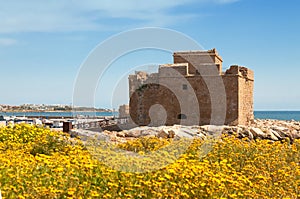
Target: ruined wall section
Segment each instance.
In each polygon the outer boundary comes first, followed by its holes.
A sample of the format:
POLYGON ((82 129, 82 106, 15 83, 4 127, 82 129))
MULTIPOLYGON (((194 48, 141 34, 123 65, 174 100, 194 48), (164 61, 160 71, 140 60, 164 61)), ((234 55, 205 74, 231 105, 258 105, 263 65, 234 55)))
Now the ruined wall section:
POLYGON ((149 74, 145 72, 141 71, 136 71, 134 75, 129 75, 128 79, 129 81, 129 99, 134 92, 142 87, 147 84, 158 84, 158 73, 155 73, 149 74))
POLYGON ((155 102, 155 100, 149 96, 149 97, 148 101, 143 99, 148 97, 147 95, 149 92, 145 94, 144 93, 146 89, 147 91, 150 87, 155 89, 149 94, 154 95, 158 95, 157 86, 150 86, 153 85, 158 85, 158 73, 155 73, 149 74, 145 72, 141 71, 136 71, 134 75, 129 75, 128 79, 129 81, 129 97, 130 101, 129 110, 131 119, 135 124, 140 125, 148 125, 148 105, 150 101, 155 102))
POLYGON ((243 67, 239 67, 239 123, 241 124, 248 125, 252 122, 254 118, 253 111, 253 100, 254 80, 254 75, 253 71, 247 68, 243 67))
POLYGON ((254 119, 253 110, 253 96, 254 76, 253 71, 247 68, 235 65, 227 70, 223 76, 223 79, 226 90, 227 106, 227 119, 228 124, 235 125, 241 124, 242 125, 247 125, 254 119))

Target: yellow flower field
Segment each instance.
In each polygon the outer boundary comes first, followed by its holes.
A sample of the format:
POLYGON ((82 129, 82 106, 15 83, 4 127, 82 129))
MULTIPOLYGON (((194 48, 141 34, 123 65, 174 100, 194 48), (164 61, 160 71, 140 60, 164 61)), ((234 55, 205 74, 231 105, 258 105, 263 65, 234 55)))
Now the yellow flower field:
POLYGON ((143 138, 118 145, 101 143, 83 145, 79 140, 70 139, 68 135, 58 132, 53 132, 47 129, 26 125, 17 125, 13 127, 0 128, 0 188, 3 198, 118 198, 300 198, 300 140, 295 141, 292 145, 288 142, 272 142, 265 140, 250 141, 237 139, 233 137, 224 137, 215 143, 212 150, 206 156, 202 156, 203 140, 194 140, 184 153, 175 149, 187 143, 183 140, 164 140, 156 138, 143 138), (116 149, 128 151, 129 156, 124 156, 116 149), (162 162, 167 166, 157 169, 155 163, 160 164, 162 162), (136 171, 150 171, 148 172, 125 172, 137 167, 136 171))

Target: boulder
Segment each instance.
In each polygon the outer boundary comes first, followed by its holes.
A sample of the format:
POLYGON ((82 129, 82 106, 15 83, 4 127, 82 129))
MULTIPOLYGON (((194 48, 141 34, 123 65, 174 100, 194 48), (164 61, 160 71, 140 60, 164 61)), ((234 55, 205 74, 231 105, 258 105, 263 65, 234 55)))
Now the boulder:
POLYGON ((159 138, 168 138, 169 136, 168 132, 167 132, 163 129, 161 130, 160 130, 158 134, 156 136, 159 138))
POLYGON ((125 137, 132 137, 137 138, 141 136, 141 130, 135 129, 130 130, 125 132, 125 137))
POLYGON ((247 137, 244 133, 240 132, 239 131, 237 138, 241 139, 247 137))
POLYGON ((253 141, 254 137, 250 130, 246 129, 244 132, 251 141, 252 139, 253 141))
POLYGON ((267 129, 266 132, 266 138, 267 138, 274 141, 278 141, 279 140, 278 137, 273 134, 272 130, 267 129))
POLYGON ((153 136, 161 138, 170 138, 174 139, 187 138, 191 138, 198 137, 202 139, 206 139, 211 136, 218 137, 222 134, 232 134, 237 136, 237 138, 248 138, 249 140, 258 139, 268 139, 271 141, 276 141, 286 139, 292 140, 296 139, 300 139, 300 122, 283 121, 273 120, 255 120, 252 126, 245 126, 241 125, 235 126, 225 126, 227 125, 219 126, 216 125, 190 126, 177 125, 169 126, 149 127, 149 126, 136 127, 136 128, 129 130, 125 130, 120 132, 106 131, 102 132, 104 136, 112 137, 113 141, 116 137, 120 140, 124 140, 133 139, 146 136, 153 136))
POLYGON ((197 136, 197 134, 195 135, 193 135, 185 130, 179 130, 176 135, 177 136, 183 138, 194 138, 192 137, 197 136))
POLYGON ((278 132, 276 133, 280 135, 280 137, 285 138, 285 137, 289 137, 289 133, 287 132, 280 131, 276 130, 273 131, 278 132))
POLYGON ((150 128, 152 129, 146 129, 141 131, 141 136, 156 136, 157 132, 157 130, 150 128))
POLYGON ((176 134, 174 130, 170 130, 169 132, 168 130, 168 138, 174 138, 176 134))
POLYGON ((110 135, 110 141, 115 142, 119 141, 118 140, 117 136, 116 135, 112 135, 111 137, 110 135))
POLYGON ((197 137, 199 137, 203 140, 207 139, 206 138, 206 135, 200 132, 197 134, 197 137))
POLYGON ((281 126, 272 126, 272 129, 276 131, 286 132, 290 130, 289 129, 285 127, 281 126))
POLYGON ((268 130, 271 132, 272 132, 272 134, 276 136, 279 140, 282 140, 283 138, 278 132, 271 129, 268 130))
POLYGON ((251 129, 250 127, 250 131, 253 135, 255 139, 258 138, 266 138, 266 134, 259 128, 252 127, 251 129))
POLYGON ((121 132, 117 132, 116 135, 116 136, 121 137, 126 137, 125 133, 122 131, 121 132))
POLYGON ((300 133, 296 130, 294 130, 290 132, 290 136, 294 139, 300 139, 300 133))

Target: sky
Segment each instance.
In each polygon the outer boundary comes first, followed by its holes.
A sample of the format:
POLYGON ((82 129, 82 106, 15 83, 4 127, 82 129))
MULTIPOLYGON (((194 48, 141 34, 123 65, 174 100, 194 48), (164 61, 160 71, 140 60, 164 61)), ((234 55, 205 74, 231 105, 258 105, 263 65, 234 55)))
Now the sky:
MULTIPOLYGON (((254 105, 255 110, 300 110, 300 85, 299 81, 300 65, 297 59, 300 54, 300 16, 299 12, 300 4, 298 0, 199 0, 154 0, 150 1, 138 0, 89 0, 85 1, 71 0, 57 0, 47 1, 31 0, 21 1, 14 0, 6 1, 0 0, 0 81, 1 85, 0 104, 8 104, 15 105, 27 103, 42 104, 72 104, 74 86, 81 66, 96 46, 113 36, 122 32, 137 28, 154 27, 166 28, 180 32, 194 39, 205 49, 216 48, 224 61, 223 66, 224 70, 231 65, 240 65, 248 67, 255 72, 254 105)), ((145 50, 141 52, 134 52, 120 58, 113 62, 109 71, 100 79, 95 96, 95 106, 105 108, 116 108, 120 104, 128 103, 128 94, 127 75, 139 69, 155 70, 155 65, 172 62, 172 53, 150 50, 145 50)))

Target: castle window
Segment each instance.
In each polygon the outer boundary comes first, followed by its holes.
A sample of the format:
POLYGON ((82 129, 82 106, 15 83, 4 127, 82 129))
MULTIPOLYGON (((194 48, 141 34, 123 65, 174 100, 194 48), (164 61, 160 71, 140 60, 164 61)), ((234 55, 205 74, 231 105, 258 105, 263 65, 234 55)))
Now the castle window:
POLYGON ((177 117, 177 119, 187 119, 187 116, 184 114, 179 114, 177 117))
POLYGON ((187 90, 187 88, 188 88, 186 84, 183 84, 182 87, 183 90, 187 90))

